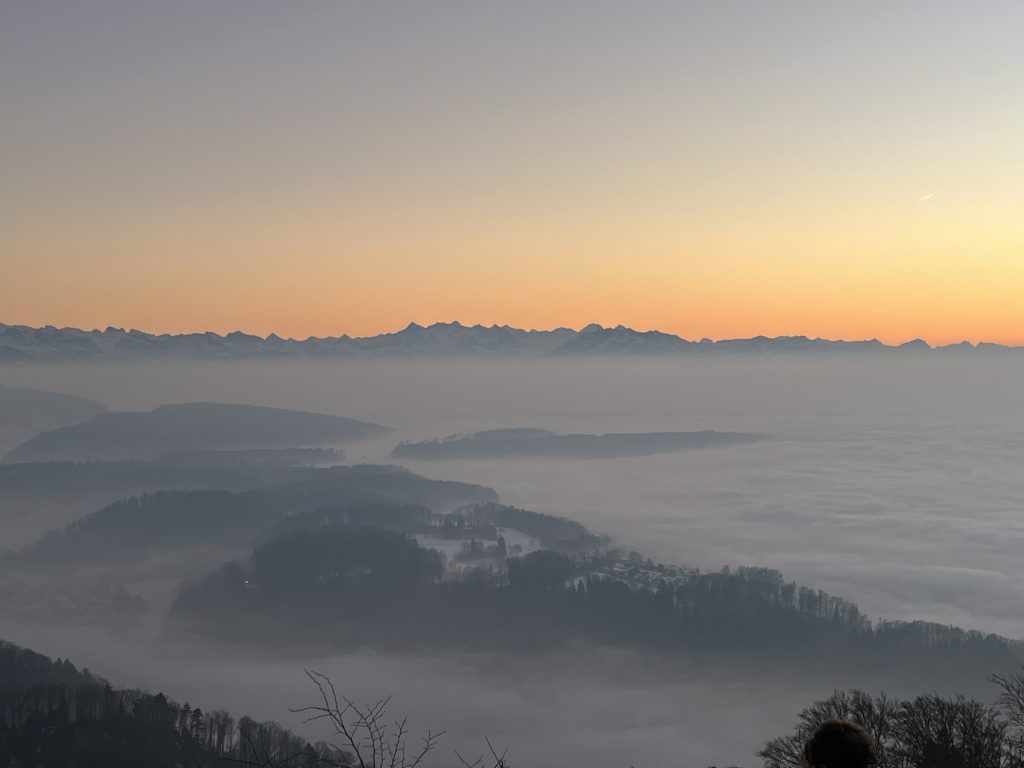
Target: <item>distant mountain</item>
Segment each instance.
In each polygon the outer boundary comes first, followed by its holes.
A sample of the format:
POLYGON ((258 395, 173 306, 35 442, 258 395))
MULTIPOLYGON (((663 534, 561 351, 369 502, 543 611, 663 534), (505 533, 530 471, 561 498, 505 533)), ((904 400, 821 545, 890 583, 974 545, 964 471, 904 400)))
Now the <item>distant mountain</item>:
POLYGON ((825 352, 864 351, 868 352, 889 351, 899 348, 886 345, 875 339, 858 341, 827 340, 818 338, 812 339, 805 336, 790 336, 774 337, 759 336, 747 339, 737 339, 715 342, 712 347, 717 351, 740 352, 825 352))
POLYGON ((536 355, 554 352, 577 336, 574 330, 562 328, 550 331, 529 331, 503 326, 465 326, 457 322, 449 323, 437 323, 426 327, 412 323, 399 332, 348 340, 351 351, 362 356, 419 356, 426 355, 459 356, 465 355, 478 356, 536 355))
POLYGON ((36 431, 57 427, 83 420, 106 411, 106 407, 95 401, 77 397, 38 390, 0 385, 0 427, 5 428, 32 429, 36 431))
MULTIPOLYGON (((44 391, 0 385, 0 456, 29 438, 41 432, 76 423, 106 411, 104 406, 92 400, 44 391)), ((0 352, 0 362, 5 358, 0 352)))
POLYGON ((263 337, 237 332, 220 335, 212 332, 183 334, 154 334, 118 328, 90 331, 49 326, 41 328, 0 324, 0 363, 126 359, 201 359, 302 358, 341 359, 387 357, 520 357, 604 355, 811 352, 863 352, 963 350, 988 352, 1024 349, 988 343, 976 345, 965 343, 933 348, 919 340, 892 347, 875 340, 837 341, 799 336, 694 341, 659 331, 639 331, 620 325, 613 328, 592 324, 582 329, 526 330, 503 326, 467 326, 457 322, 421 326, 413 322, 400 331, 361 338, 343 336, 285 339, 273 334, 263 337))
POLYGON ((201 450, 233 449, 286 448, 324 445, 349 440, 378 436, 388 431, 387 427, 338 416, 248 405, 207 403, 161 406, 149 412, 107 412, 79 423, 39 434, 18 446, 5 457, 6 462, 107 460, 114 459, 153 459, 167 454, 201 450))
POLYGON ((756 441, 760 436, 746 433, 731 433, 710 431, 591 434, 558 434, 539 429, 521 428, 509 428, 484 431, 467 435, 456 435, 420 442, 406 442, 392 450, 392 457, 428 460, 459 459, 491 459, 513 457, 540 457, 584 459, 642 456, 745 444, 756 441))
POLYGON ((691 351, 700 345, 694 342, 687 341, 677 336, 657 331, 640 332, 621 325, 614 328, 605 328, 595 323, 587 326, 552 352, 561 355, 646 354, 660 354, 691 351))

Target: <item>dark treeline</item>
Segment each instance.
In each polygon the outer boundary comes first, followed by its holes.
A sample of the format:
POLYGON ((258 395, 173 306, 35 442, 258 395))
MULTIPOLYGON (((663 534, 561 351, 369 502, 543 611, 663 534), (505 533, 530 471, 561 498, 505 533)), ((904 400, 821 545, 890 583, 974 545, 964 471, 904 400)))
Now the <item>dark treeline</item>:
POLYGON ((905 700, 886 695, 873 696, 858 690, 836 691, 828 698, 817 701, 799 713, 796 726, 790 734, 771 740, 758 754, 765 768, 801 768, 801 750, 820 723, 835 719, 849 720, 865 727, 874 738, 877 749, 877 768, 1022 768, 1024 761, 1024 678, 1020 673, 1004 677, 996 675, 992 679, 999 691, 998 703, 990 704, 960 696, 946 697, 932 693, 905 700))
POLYGON ((491 488, 469 483, 429 479, 398 466, 386 465, 356 465, 352 466, 302 470, 303 474, 288 482, 275 486, 275 490, 294 498, 306 499, 305 507, 309 509, 355 503, 379 503, 422 504, 435 509, 448 509, 474 502, 497 501, 497 495, 491 488))
POLYGON ((207 490, 203 491, 161 491, 116 502, 69 524, 61 530, 49 532, 10 559, 11 563, 22 565, 60 565, 76 561, 128 560, 154 552, 181 549, 200 544, 245 544, 254 531, 263 530, 279 518, 279 507, 257 493, 207 490))
POLYGON ((304 468, 265 461, 232 461, 222 458, 201 463, 184 455, 151 461, 134 460, 71 462, 39 462, 0 464, 0 522, 9 520, 32 524, 28 537, 67 523, 104 506, 128 497, 170 490, 225 490, 238 492, 303 479, 304 468))
POLYGON ((758 435, 707 431, 592 434, 558 434, 539 429, 525 428, 493 429, 471 434, 459 434, 418 442, 406 442, 399 445, 391 452, 393 457, 426 460, 477 459, 495 459, 511 457, 550 457, 584 459, 632 457, 745 444, 758 440, 758 435))
POLYGON ((445 525, 460 530, 479 528, 489 529, 510 528, 526 534, 536 539, 544 548, 561 551, 593 551, 606 546, 608 542, 606 538, 593 535, 582 525, 576 521, 523 509, 494 503, 485 503, 466 506, 445 519, 445 525))
POLYGON ((378 527, 412 534, 424 534, 440 538, 464 540, 475 539, 497 541, 501 529, 510 528, 533 538, 545 548, 561 551, 592 551, 606 548, 607 538, 594 535, 587 528, 576 521, 492 502, 468 503, 448 513, 435 513, 429 506, 412 504, 369 504, 319 508, 310 512, 291 515, 275 528, 275 533, 280 534, 298 530, 316 530, 324 526, 378 527))
POLYGON ((106 768, 179 768, 183 766, 211 767, 231 762, 258 765, 318 766, 347 764, 342 753, 324 744, 310 744, 275 723, 257 722, 245 716, 237 721, 224 711, 208 712, 170 701, 161 694, 151 695, 136 690, 117 690, 105 685, 86 684, 77 686, 55 685, 0 689, 0 764, 7 766, 44 766, 48 768, 73 768, 77 766, 102 766, 106 768))
MULTIPOLYGON (((141 460, 33 462, 0 465, 0 515, 32 510, 42 502, 50 506, 57 502, 80 511, 91 499, 102 498, 112 501, 157 490, 221 490, 240 491, 286 485, 319 485, 362 486, 364 491, 378 499, 387 499, 396 493, 409 502, 432 503, 431 499, 445 501, 444 483, 428 480, 395 467, 362 466, 313 468, 299 465, 301 459, 320 463, 335 452, 324 449, 297 449, 285 451, 217 451, 175 454, 158 460, 141 460), (434 484, 436 491, 426 491, 425 484, 434 484), (415 499, 417 489, 424 495, 415 499)), ((476 486, 454 483, 447 487, 476 488, 475 494, 461 496, 462 501, 494 499, 493 491, 476 486)))
MULTIPOLYGON (((242 641, 282 640, 341 645, 533 650, 572 641, 704 653, 758 653, 810 662, 844 652, 851 662, 877 669, 883 664, 924 670, 945 663, 978 676, 1015 665, 1022 656, 1020 646, 1000 637, 924 623, 871 623, 850 601, 785 582, 777 571, 749 568, 710 573, 664 568, 664 576, 654 587, 629 581, 629 563, 614 560, 614 554, 569 556, 546 549, 506 561, 506 567, 445 572, 440 556, 397 532, 353 527, 326 527, 318 531, 299 531, 257 548, 247 566, 232 562, 197 584, 182 589, 171 612, 181 626, 206 634, 242 641)), ((635 564, 637 578, 659 567, 635 564)))
POLYGON ((80 672, 70 661, 61 659, 53 660, 43 655, 7 642, 0 640, 0 688, 14 688, 35 685, 78 685, 97 682, 88 672, 80 672))
POLYGON ((293 533, 299 531, 315 531, 325 526, 375 527, 412 534, 432 530, 438 517, 429 506, 419 504, 350 504, 334 507, 323 507, 290 515, 274 527, 273 534, 277 536, 293 533))
POLYGON ((180 705, 159 694, 152 695, 136 690, 119 690, 64 661, 53 661, 37 653, 0 641, 0 765, 15 767, 76 768, 82 766, 102 766, 106 768, 177 768, 188 766, 203 768, 234 763, 257 765, 319 766, 347 764, 346 754, 323 744, 311 744, 273 722, 257 722, 245 716, 237 720, 224 711, 205 712, 188 704, 180 705))
POLYGON ((80 512, 89 511, 89 504, 106 503, 132 495, 161 490, 192 490, 213 489, 237 491, 260 487, 284 479, 294 469, 264 465, 220 463, 204 466, 188 462, 170 461, 121 460, 116 461, 62 462, 35 462, 0 465, 0 508, 5 516, 32 513, 40 504, 80 512))

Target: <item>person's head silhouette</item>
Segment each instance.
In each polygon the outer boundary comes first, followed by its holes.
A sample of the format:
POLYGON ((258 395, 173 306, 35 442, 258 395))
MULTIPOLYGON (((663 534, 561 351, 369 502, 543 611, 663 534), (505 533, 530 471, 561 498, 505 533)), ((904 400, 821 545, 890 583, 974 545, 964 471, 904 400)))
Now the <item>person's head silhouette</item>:
POLYGON ((802 760, 804 768, 868 768, 877 764, 874 739, 862 726, 843 720, 829 720, 820 725, 803 749, 802 760))

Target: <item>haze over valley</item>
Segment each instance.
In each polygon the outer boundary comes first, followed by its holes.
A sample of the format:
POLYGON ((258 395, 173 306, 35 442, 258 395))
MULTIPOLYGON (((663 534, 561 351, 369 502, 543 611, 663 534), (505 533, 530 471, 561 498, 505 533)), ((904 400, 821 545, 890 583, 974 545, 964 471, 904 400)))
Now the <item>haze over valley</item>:
MULTIPOLYGON (((518 711, 556 674, 562 687, 607 698, 608 718, 638 707, 649 709, 616 750, 660 762, 685 728, 690 759, 745 764, 764 741, 787 728, 791 711, 767 715, 749 685, 768 687, 794 710, 828 688, 870 682, 893 692, 937 688, 985 695, 992 668, 1014 668, 1020 650, 963 651, 953 660, 911 663, 884 642, 864 639, 863 668, 843 683, 796 653, 805 640, 825 649, 831 641, 803 629, 783 653, 764 624, 754 644, 657 634, 638 613, 632 631, 575 627, 524 616, 490 639, 475 632, 474 609, 453 593, 418 619, 393 598, 379 600, 395 613, 370 615, 353 603, 346 613, 365 616, 364 630, 332 628, 267 604, 230 620, 239 598, 215 598, 204 585, 227 562, 238 561, 254 585, 271 578, 248 571, 252 551, 325 524, 344 530, 369 524, 412 535, 423 553, 435 548, 452 574, 495 564, 494 527, 440 537, 426 515, 462 515, 480 503, 541 512, 537 523, 496 520, 508 558, 550 548, 566 552, 573 579, 602 573, 635 586, 745 566, 779 570, 784 579, 851 600, 869 620, 925 621, 1021 639, 1024 596, 1016 587, 1017 522, 1024 492, 1016 461, 1024 436, 1024 416, 1014 387, 1024 363, 1010 359, 736 357, 725 360, 399 360, 344 362, 178 362, 7 366, 4 383, 101 400, 110 412, 178 413, 163 402, 257 404, 269 410, 203 405, 211 413, 245 413, 246 437, 237 439, 206 417, 207 432, 158 429, 159 449, 137 428, 127 443, 121 423, 102 413, 12 445, 0 474, 8 555, 3 567, 3 637, 60 657, 66 627, 77 627, 76 660, 119 682, 224 706, 279 720, 302 693, 301 667, 338 671, 354 694, 383 681, 408 713, 424 724, 439 712, 423 692, 445 684, 486 703, 501 735, 525 757, 577 750, 579 741, 518 711), (631 443, 606 457, 543 448, 544 440, 565 435, 628 435, 631 443), (752 717, 751 738, 724 752, 707 705, 752 717), (402 445, 446 446, 439 434, 487 437, 483 452, 404 457, 402 445), (631 450, 637 439, 664 441, 669 430, 681 440, 720 435, 725 439, 679 451, 631 450), (630 552, 674 570, 637 577, 617 570, 630 552), (586 526, 573 533, 540 534, 545 514, 586 526), (702 737, 657 713, 684 710, 705 724, 702 737), (46 445, 56 463, 25 463, 18 455, 46 445), (541 441, 494 452, 491 435, 541 441), (262 414, 306 432, 259 431, 262 414), (565 661, 566 642, 594 648, 565 661), (622 552, 584 565, 584 552, 622 552), (608 653, 617 659, 612 673, 597 659, 608 653), (182 674, 192 662, 206 673, 182 674), (648 727, 668 728, 651 739, 648 727)), ((450 702, 444 725, 469 738, 476 727, 450 702)))

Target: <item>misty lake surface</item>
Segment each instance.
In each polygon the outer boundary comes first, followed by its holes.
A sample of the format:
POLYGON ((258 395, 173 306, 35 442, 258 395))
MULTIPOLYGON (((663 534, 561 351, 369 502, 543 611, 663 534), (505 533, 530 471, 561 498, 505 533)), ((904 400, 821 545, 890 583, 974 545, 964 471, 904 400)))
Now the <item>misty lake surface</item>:
MULTIPOLYGON (((925 619, 1024 638, 1024 368, 1024 358, 949 355, 785 356, 685 359, 306 362, 119 364, 5 368, 2 381, 92 397, 113 408, 138 409, 185 401, 239 402, 315 410, 394 426, 390 436, 344 446, 349 462, 399 463, 430 477, 489 484, 504 502, 573 519, 656 560, 715 570, 724 565, 758 565, 779 569, 790 579, 852 599, 872 618, 925 619), (636 458, 397 461, 388 456, 396 443, 501 427, 531 427, 585 433, 714 430, 763 433, 767 439, 751 444, 636 458)), ((596 765, 648 763, 753 765, 752 752, 768 737, 785 731, 801 705, 832 690, 806 681, 751 692, 751 681, 731 678, 726 670, 652 687, 638 680, 608 683, 563 671, 566 684, 552 695, 547 677, 508 673, 496 684, 496 663, 481 677, 455 662, 375 657, 317 660, 326 672, 343 670, 354 692, 369 695, 382 679, 415 719, 426 726, 441 721, 456 734, 486 734, 484 722, 502 718, 508 727, 490 732, 519 746, 519 761, 545 755, 576 763, 579 733, 594 728, 587 756, 596 765), (750 718, 750 737, 735 744, 724 729, 733 718, 750 718), (542 724, 554 710, 573 713, 565 723, 575 736, 542 724), (454 692, 441 705, 433 692, 446 685, 454 692), (618 764, 612 745, 623 744, 618 764)), ((96 640, 82 658, 120 682, 207 696, 208 703, 280 719, 284 708, 302 703, 302 678, 292 660, 246 667, 240 656, 227 665, 159 647, 154 651, 96 640), (191 672, 160 674, 175 664, 152 665, 152 653, 177 655, 191 672)), ((63 656, 59 636, 0 626, 9 638, 63 656)))

